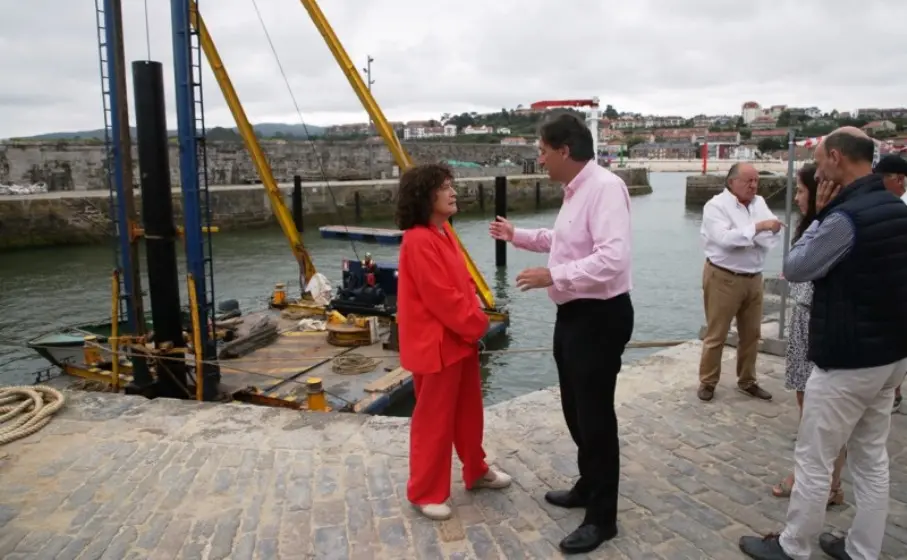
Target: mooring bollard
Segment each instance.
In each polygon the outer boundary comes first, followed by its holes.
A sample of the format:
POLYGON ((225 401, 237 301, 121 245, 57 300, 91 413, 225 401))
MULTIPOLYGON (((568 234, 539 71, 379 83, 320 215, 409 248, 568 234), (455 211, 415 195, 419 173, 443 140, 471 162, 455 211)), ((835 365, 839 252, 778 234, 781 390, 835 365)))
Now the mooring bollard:
POLYGON ((306 401, 308 410, 322 412, 328 411, 327 401, 325 395, 321 378, 310 377, 306 379, 306 401))
POLYGON ((297 231, 301 233, 304 231, 303 218, 302 180, 301 175, 294 175, 294 186, 292 194, 292 209, 294 221, 297 231))
MULTIPOLYGON (((494 203, 495 209, 495 215, 506 219, 507 211, 507 180, 506 176, 499 176, 495 178, 495 199, 494 203)), ((495 240, 495 264, 499 267, 506 266, 507 254, 507 242, 499 240, 495 240)))

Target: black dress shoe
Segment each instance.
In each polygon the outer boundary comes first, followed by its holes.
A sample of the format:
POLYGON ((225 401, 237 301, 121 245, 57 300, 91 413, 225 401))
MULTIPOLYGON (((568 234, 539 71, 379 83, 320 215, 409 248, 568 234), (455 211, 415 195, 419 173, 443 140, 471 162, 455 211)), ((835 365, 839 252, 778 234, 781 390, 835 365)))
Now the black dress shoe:
POLYGON ((838 537, 831 533, 822 533, 819 538, 819 544, 822 551, 830 557, 836 560, 852 560, 851 556, 846 551, 846 539, 843 537, 838 537))
POLYGON ((579 494, 573 490, 553 490, 547 492, 545 495, 545 500, 549 503, 558 507, 567 508, 582 508, 587 506, 587 500, 579 494))
POLYGON ((562 552, 566 554, 578 554, 590 552, 596 549, 603 543, 616 537, 618 532, 616 526, 606 528, 591 524, 583 524, 567 536, 559 543, 559 547, 562 552))
POLYGON ((764 537, 750 536, 741 537, 739 541, 739 547, 742 552, 751 558, 758 560, 793 560, 783 549, 780 545, 778 534, 771 534, 764 537))

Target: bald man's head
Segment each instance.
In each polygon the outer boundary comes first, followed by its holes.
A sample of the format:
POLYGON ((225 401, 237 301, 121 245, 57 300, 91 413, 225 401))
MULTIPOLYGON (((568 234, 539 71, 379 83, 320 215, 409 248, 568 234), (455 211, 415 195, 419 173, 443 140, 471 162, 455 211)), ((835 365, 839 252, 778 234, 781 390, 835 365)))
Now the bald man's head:
POLYGON ((870 173, 875 151, 875 144, 872 138, 858 128, 846 125, 835 130, 824 138, 817 148, 815 156, 818 169, 817 174, 829 180, 845 186, 854 179, 870 173))
POLYGON ((727 187, 742 204, 748 205, 755 197, 758 191, 759 179, 758 171, 752 164, 746 163, 735 163, 729 170, 726 180, 727 187))
POLYGON ((836 129, 832 131, 829 135, 830 136, 837 134, 845 134, 862 138, 871 139, 871 137, 858 127, 850 126, 844 126, 836 129))

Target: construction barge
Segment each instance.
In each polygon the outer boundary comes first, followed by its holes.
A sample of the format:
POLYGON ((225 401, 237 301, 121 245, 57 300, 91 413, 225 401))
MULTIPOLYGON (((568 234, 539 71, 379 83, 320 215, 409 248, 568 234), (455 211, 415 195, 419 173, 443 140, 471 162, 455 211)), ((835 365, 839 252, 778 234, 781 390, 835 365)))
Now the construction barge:
MULTIPOLYGON (((32 339, 27 345, 47 360, 51 367, 36 374, 36 382, 62 386, 80 385, 87 389, 216 402, 236 401, 303 410, 380 414, 412 391, 412 374, 400 366, 396 322, 397 263, 359 259, 356 242, 399 244, 403 232, 341 226, 322 227, 321 235, 348 241, 357 257, 343 260, 343 274, 337 289, 317 270, 301 238, 302 194, 295 192, 290 210, 202 17, 196 0, 170 0, 171 6, 183 224, 174 223, 162 64, 146 60, 131 63, 142 212, 137 212, 133 190, 132 133, 129 127, 121 0, 96 0, 97 23, 107 154, 104 171, 110 194, 116 264, 112 274, 109 320, 55 330, 32 339), (208 61, 299 268, 299 294, 291 296, 286 284, 277 284, 262 309, 242 310, 234 300, 215 303, 213 237, 217 230, 209 209, 205 129, 201 66, 203 57, 208 61), (176 243, 184 247, 188 306, 181 302, 176 243), (144 241, 149 286, 143 290, 139 246, 144 241)), ((394 158, 398 170, 407 170, 413 163, 315 1, 300 0, 394 158)), ((465 248, 460 244, 480 302, 490 319, 486 345, 505 332, 510 322, 465 248)))
MULTIPOLYGON (((274 307, 241 315, 236 307, 223 314, 233 316, 221 319, 218 328, 222 337, 230 340, 221 343, 216 363, 221 375, 215 400, 240 402, 293 409, 381 414, 412 394, 412 374, 400 366, 396 336, 396 325, 391 316, 344 315, 333 309, 326 311, 316 306, 279 303, 274 307)), ((134 383, 132 358, 139 355, 154 360, 155 347, 149 343, 113 348, 111 322, 77 326, 51 332, 32 339, 28 345, 66 375, 36 380, 60 388, 71 388, 73 378, 87 380, 104 390, 120 391, 134 383)), ((492 345, 507 331, 508 315, 490 312, 490 325, 482 344, 492 345)), ((173 356, 192 365, 194 359, 190 347, 183 356, 173 356)), ((186 386, 182 398, 196 398, 195 387, 186 386)), ((283 286, 279 284, 274 294, 278 300, 283 296, 283 286)))

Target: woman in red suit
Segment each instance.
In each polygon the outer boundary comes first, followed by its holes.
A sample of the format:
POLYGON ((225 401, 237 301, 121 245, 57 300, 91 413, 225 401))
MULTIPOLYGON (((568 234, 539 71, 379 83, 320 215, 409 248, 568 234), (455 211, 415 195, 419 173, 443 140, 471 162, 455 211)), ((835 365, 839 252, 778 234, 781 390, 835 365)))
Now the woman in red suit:
POLYGON ((407 498, 420 512, 431 519, 442 520, 451 517, 451 509, 446 503, 450 495, 452 446, 463 464, 463 479, 467 488, 506 488, 512 480, 509 476, 487 466, 483 446, 483 414, 478 345, 488 327, 488 318, 479 305, 475 285, 466 268, 464 257, 447 221, 457 210, 453 176, 449 168, 439 163, 412 167, 401 177, 397 203, 397 225, 404 233, 399 256, 397 315, 401 365, 413 374, 416 403, 411 422, 410 447, 410 475, 407 487, 407 498))

